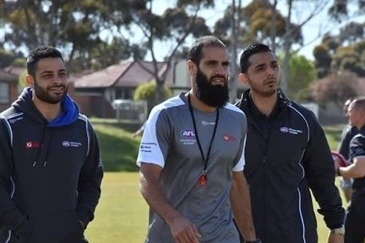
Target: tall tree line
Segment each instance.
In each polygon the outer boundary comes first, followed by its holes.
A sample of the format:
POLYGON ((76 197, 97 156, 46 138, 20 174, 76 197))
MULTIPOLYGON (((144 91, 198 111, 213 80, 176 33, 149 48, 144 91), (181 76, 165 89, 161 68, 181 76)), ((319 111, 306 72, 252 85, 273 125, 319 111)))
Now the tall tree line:
MULTIPOLYGON (((142 0, 100 0, 96 1, 84 0, 18 0, 12 1, 0 0, 0 26, 5 32, 0 44, 0 50, 5 49, 12 52, 14 57, 18 57, 20 52, 28 50, 40 45, 53 45, 65 51, 69 67, 72 71, 91 69, 97 70, 116 63, 125 59, 132 58, 137 61, 145 59, 147 54, 151 57, 154 67, 151 73, 157 83, 156 103, 162 100, 163 83, 166 77, 159 73, 159 64, 162 60, 167 63, 167 69, 171 68, 175 60, 185 58, 189 37, 196 37, 206 34, 215 34, 227 43, 232 53, 236 55, 249 43, 257 41, 267 43, 278 53, 283 53, 283 67, 284 71, 283 84, 285 88, 297 86, 290 85, 289 72, 290 59, 295 52, 293 46, 301 47, 305 45, 302 33, 302 27, 310 21, 329 1, 333 5, 330 9, 331 16, 339 21, 343 20, 350 2, 343 0, 308 1, 298 0, 253 0, 243 7, 240 0, 236 0, 226 6, 223 16, 212 26, 207 26, 206 21, 202 15, 202 10, 210 9, 214 12, 215 0, 176 0, 172 1, 142 0), (292 20, 294 11, 302 8, 314 9, 304 18, 296 23, 292 20), (157 45, 165 46, 163 58, 159 58, 157 45), (280 3, 285 5, 286 12, 280 12, 277 7, 280 3)), ((346 64, 332 56, 334 46, 328 44, 315 53, 317 68, 325 64, 329 57, 341 66, 346 67, 346 64)), ((324 44, 333 42, 332 36, 327 35, 324 44)), ((363 1, 358 0, 359 10, 364 10, 363 1)), ((361 27, 353 26, 353 30, 358 34, 361 27)))

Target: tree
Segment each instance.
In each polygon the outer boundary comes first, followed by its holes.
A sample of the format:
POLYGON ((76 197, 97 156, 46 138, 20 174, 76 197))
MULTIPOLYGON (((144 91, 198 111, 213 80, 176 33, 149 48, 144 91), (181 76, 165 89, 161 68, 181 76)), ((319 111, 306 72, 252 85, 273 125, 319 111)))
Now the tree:
MULTIPOLYGON (((253 42, 262 42, 270 45, 285 34, 285 18, 280 13, 276 13, 276 8, 267 1, 253 1, 244 7, 241 6, 241 0, 236 7, 235 0, 233 0, 231 5, 227 7, 222 18, 217 21, 214 26, 214 34, 224 41, 228 46, 233 60, 237 60, 237 52, 253 42)), ((230 91, 230 97, 234 100, 237 94, 235 85, 237 73, 237 67, 235 62, 233 62, 231 68, 230 91)), ((275 44, 272 50, 275 51, 275 44)), ((293 42, 297 41, 295 38, 293 42)))
POLYGON ((356 73, 360 75, 364 75, 361 66, 362 58, 364 55, 362 51, 363 47, 359 53, 356 47, 357 43, 362 41, 364 33, 365 24, 352 21, 355 17, 362 16, 365 12, 365 2, 362 0, 334 0, 328 11, 328 15, 335 21, 337 26, 341 26, 339 24, 346 23, 339 31, 340 34, 335 35, 328 33, 323 39, 321 44, 314 49, 314 54, 316 61, 316 67, 318 71, 319 77, 323 77, 334 70, 348 70, 356 73))
POLYGON ((329 9, 328 12, 330 17, 336 21, 339 22, 345 21, 354 17, 361 16, 365 13, 365 2, 362 0, 334 0, 332 5, 329 9), (354 6, 355 11, 350 11, 350 5, 354 6))
POLYGON ((364 66, 365 62, 364 58, 365 54, 365 43, 361 37, 364 32, 365 25, 357 23, 351 22, 342 28, 342 31, 337 35, 327 35, 322 39, 322 43, 314 48, 314 54, 316 62, 316 67, 320 78, 323 77, 329 73, 336 71, 347 71, 355 73, 361 77, 365 76, 365 68, 364 66))
POLYGON ((365 69, 360 61, 360 57, 361 53, 356 52, 355 47, 356 46, 348 46, 346 47, 339 47, 333 57, 333 61, 332 65, 335 70, 339 70, 342 71, 346 70, 354 73, 358 75, 359 76, 364 76, 365 74, 365 69))
POLYGON ((323 104, 329 101, 333 102, 340 107, 342 107, 345 101, 350 97, 354 97, 360 94, 356 91, 359 90, 358 85, 359 85, 357 76, 355 74, 348 72, 343 72, 339 73, 333 73, 318 81, 314 83, 311 87, 312 92, 312 96, 317 103, 323 104))
POLYGON ((315 58, 315 64, 317 72, 317 76, 318 78, 322 78, 326 76, 330 71, 332 59, 332 56, 330 55, 328 46, 324 44, 322 44, 317 46, 316 46, 313 51, 313 54, 315 58))
MULTIPOLYGON (((113 12, 113 2, 122 2, 129 8, 131 0, 121 0, 117 1, 105 0, 96 1, 82 0, 78 1, 68 0, 36 0, 32 1, 22 0, 15 1, 0 1, 0 9, 5 10, 0 12, 0 22, 3 23, 6 32, 4 38, 7 45, 13 50, 20 50, 24 49, 27 51, 36 47, 44 45, 49 45, 57 47, 63 50, 68 61, 71 71, 73 67, 73 60, 79 60, 79 63, 83 63, 83 68, 91 68, 93 59, 95 58, 92 53, 97 52, 99 62, 106 66, 110 64, 108 61, 102 62, 104 56, 100 56, 96 50, 105 48, 110 42, 101 39, 100 34, 101 30, 108 30, 115 19, 113 12)), ((126 52, 116 52, 112 54, 117 58, 125 57, 130 50, 127 48, 120 48, 126 52)), ((126 39, 121 38, 117 40, 122 47, 129 42, 126 39)), ((124 8, 119 14, 134 10, 124 8)))
POLYGON ((362 40, 363 41, 365 24, 363 23, 354 22, 350 22, 340 29, 339 35, 338 35, 340 42, 345 42, 348 44, 353 44, 362 40))
MULTIPOLYGON (((273 51, 282 52, 284 53, 282 64, 282 88, 286 91, 289 80, 288 74, 289 72, 289 65, 291 54, 297 51, 292 52, 293 44, 300 47, 305 45, 300 29, 323 10, 330 0, 320 1, 309 1, 289 0, 284 2, 288 7, 288 11, 286 16, 278 11, 277 6, 279 2, 278 0, 271 1, 267 0, 254 0, 241 9, 242 21, 236 32, 239 37, 239 42, 241 45, 237 48, 241 48, 252 42, 261 42, 269 45, 273 51), (293 23, 293 14, 295 10, 303 9, 304 8, 313 10, 306 11, 307 15, 302 18, 297 18, 297 23, 293 23)), ((232 6, 228 6, 222 19, 218 20, 214 27, 214 33, 218 35, 228 43, 230 43, 229 34, 232 30, 232 25, 230 19, 233 10, 232 6)))
POLYGON ((112 65, 118 63, 122 60, 128 59, 131 55, 130 48, 128 40, 123 40, 114 36, 110 43, 102 42, 84 51, 82 55, 81 52, 72 62, 72 71, 79 71, 91 69, 94 70, 99 70, 112 65))
POLYGON ((200 9, 214 6, 214 0, 176 0, 173 5, 160 12, 153 8, 155 1, 151 0, 101 0, 97 1, 83 0, 78 1, 68 0, 37 0, 31 1, 21 0, 13 1, 0 1, 0 9, 5 10, 0 12, 0 22, 6 31, 4 39, 7 45, 14 50, 23 50, 27 51, 41 45, 50 45, 62 49, 70 71, 105 67, 122 59, 126 59, 131 56, 143 66, 141 62, 149 53, 156 68, 151 72, 157 83, 157 91, 156 102, 162 101, 162 88, 176 53, 184 53, 180 49, 184 44, 187 38, 191 36, 196 37, 210 33, 210 29, 205 23, 205 19, 199 16, 200 9), (156 55, 158 43, 165 45, 166 55, 162 58, 167 64, 165 72, 160 72, 157 64, 161 61, 156 55), (136 27, 140 29, 140 33, 136 33, 136 27), (141 35, 141 38, 135 38, 136 34, 141 35))
POLYGON ((0 68, 6 67, 10 65, 15 58, 11 53, 1 48, 0 49, 0 68))
MULTIPOLYGON (((168 8, 160 14, 153 12, 153 0, 145 1, 144 7, 142 4, 138 10, 130 13, 131 22, 131 26, 135 26, 139 28, 142 36, 138 43, 133 43, 132 48, 133 58, 143 67, 143 63, 139 62, 145 57, 146 52, 150 54, 154 67, 152 73, 149 69, 145 68, 146 71, 151 73, 156 81, 157 85, 155 104, 163 101, 163 86, 168 73, 172 65, 175 55, 185 42, 189 36, 198 37, 202 35, 210 33, 209 27, 205 24, 205 20, 197 15, 202 7, 208 7, 213 6, 213 0, 177 0, 172 8, 168 8), (156 55, 156 46, 159 43, 165 46, 166 55, 164 59, 167 65, 165 72, 161 73, 157 65, 158 61, 156 55)), ((129 32, 130 36, 135 35, 135 32, 129 32)), ((124 29, 119 32, 126 31, 124 29)))
MULTIPOLYGON (((275 24, 272 23, 274 14, 273 13, 273 6, 267 1, 253 0, 252 2, 238 10, 240 13, 241 20, 237 29, 234 29, 232 23, 232 17, 234 9, 232 5, 227 6, 227 7, 222 18, 218 19, 214 26, 214 31, 213 33, 223 40, 227 45, 231 45, 231 40, 232 32, 238 36, 240 45, 237 47, 240 49, 244 48, 248 44, 254 42, 261 42, 269 44, 267 45, 272 45, 272 26, 275 26, 275 38, 276 42, 285 35, 285 24, 286 18, 277 11, 275 15, 275 24)), ((298 35, 292 39, 293 42, 300 41, 301 37, 300 33, 297 32, 298 35)))
MULTIPOLYGON (((300 1, 292 0, 287 0, 288 10, 288 14, 287 16, 285 29, 286 29, 285 35, 283 39, 283 48, 284 56, 282 72, 283 73, 282 78, 282 87, 284 91, 287 89, 288 85, 289 61, 290 61, 292 44, 292 39, 295 38, 297 32, 314 17, 320 13, 325 7, 329 1, 316 1, 316 0, 312 2, 314 5, 312 9, 307 16, 296 25, 295 26, 291 26, 292 17, 292 13, 294 10, 295 3, 299 3, 298 8, 308 7, 309 5, 305 6, 300 1)), ((305 1, 306 4, 311 4, 311 1, 305 1)), ((301 42, 301 47, 303 44, 301 42)))
POLYGON ((10 66, 15 67, 23 67, 23 69, 26 65, 26 61, 24 57, 20 58, 15 58, 11 64, 10 66))
POLYGON ((313 63, 301 55, 293 54, 291 57, 289 65, 288 86, 287 95, 292 99, 298 101, 305 101, 310 99, 310 84, 315 80, 316 76, 316 71, 313 63))
POLYGON ((27 85, 25 78, 27 74, 27 70, 23 70, 19 76, 18 77, 18 89, 23 89, 28 86, 27 85))
MULTIPOLYGON (((137 101, 141 100, 145 100, 147 101, 147 105, 148 113, 150 112, 154 105, 156 89, 157 85, 155 80, 152 80, 152 81, 142 84, 139 85, 135 91, 133 100, 137 101)), ((170 97, 172 93, 170 89, 165 85, 164 84, 163 91, 163 98, 166 99, 170 97)))

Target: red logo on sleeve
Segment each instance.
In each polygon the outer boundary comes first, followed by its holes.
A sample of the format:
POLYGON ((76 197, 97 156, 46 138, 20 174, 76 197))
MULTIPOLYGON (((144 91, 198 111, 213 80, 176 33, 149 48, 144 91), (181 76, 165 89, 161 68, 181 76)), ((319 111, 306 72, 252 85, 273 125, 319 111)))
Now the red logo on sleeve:
POLYGON ((26 147, 27 149, 38 148, 40 147, 40 143, 38 142, 33 141, 29 141, 27 142, 26 143, 26 147))

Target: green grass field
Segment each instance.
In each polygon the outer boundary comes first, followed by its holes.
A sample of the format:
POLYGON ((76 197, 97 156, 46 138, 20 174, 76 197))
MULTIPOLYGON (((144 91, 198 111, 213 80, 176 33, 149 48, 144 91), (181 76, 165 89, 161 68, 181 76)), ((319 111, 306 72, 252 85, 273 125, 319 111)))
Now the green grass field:
MULTIPOLYGON (((139 243, 143 242, 147 227, 148 208, 139 191, 137 166, 136 168, 135 163, 139 143, 139 139, 133 139, 131 135, 131 131, 127 131, 115 126, 95 124, 95 128, 97 132, 100 141, 105 170, 106 170, 102 186, 102 196, 99 204, 97 208, 94 221, 90 223, 86 232, 87 237, 91 243, 139 243)), ((336 149, 341 129, 340 125, 332 127, 326 127, 326 134, 330 145, 332 149, 336 149)), ((322 217, 317 214, 319 241, 320 243, 325 242, 328 234, 328 230, 325 226, 322 217)))
POLYGON ((86 236, 91 243, 138 243, 143 242, 147 227, 147 222, 148 208, 139 191, 138 184, 138 172, 107 172, 103 181, 102 190, 102 196, 96 211, 94 221, 89 226, 86 232, 86 236))

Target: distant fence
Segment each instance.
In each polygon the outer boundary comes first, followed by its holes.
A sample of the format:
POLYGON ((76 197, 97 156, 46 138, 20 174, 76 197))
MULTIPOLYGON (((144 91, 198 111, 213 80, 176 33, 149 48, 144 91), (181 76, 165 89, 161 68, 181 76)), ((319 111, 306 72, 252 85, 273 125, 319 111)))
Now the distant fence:
POLYGON ((126 121, 138 123, 142 124, 147 118, 147 102, 143 100, 139 101, 128 100, 124 99, 117 99, 112 102, 113 109, 116 110, 116 117, 119 122, 123 122, 126 121))

